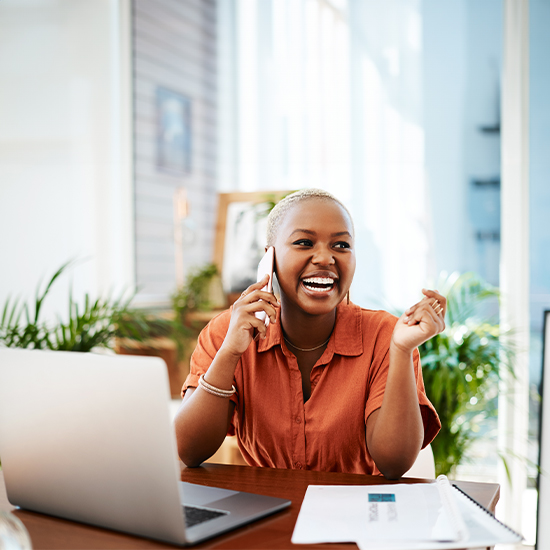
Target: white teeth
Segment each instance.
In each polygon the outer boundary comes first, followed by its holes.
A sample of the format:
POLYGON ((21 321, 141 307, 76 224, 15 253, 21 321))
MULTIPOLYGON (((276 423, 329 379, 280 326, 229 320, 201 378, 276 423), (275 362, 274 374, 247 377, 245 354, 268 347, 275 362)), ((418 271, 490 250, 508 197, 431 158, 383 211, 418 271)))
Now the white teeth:
POLYGON ((326 292, 331 289, 329 288, 323 287, 325 288, 307 286, 307 287, 309 290, 321 293, 324 292, 326 292))
POLYGON ((303 284, 308 290, 321 293, 331 291, 335 283, 335 279, 328 277, 310 277, 302 280, 303 284), (314 285, 323 285, 321 286, 312 286, 314 285))
POLYGON ((305 283, 322 284, 332 284, 334 283, 334 279, 330 278, 313 277, 311 278, 303 279, 304 284, 305 283))

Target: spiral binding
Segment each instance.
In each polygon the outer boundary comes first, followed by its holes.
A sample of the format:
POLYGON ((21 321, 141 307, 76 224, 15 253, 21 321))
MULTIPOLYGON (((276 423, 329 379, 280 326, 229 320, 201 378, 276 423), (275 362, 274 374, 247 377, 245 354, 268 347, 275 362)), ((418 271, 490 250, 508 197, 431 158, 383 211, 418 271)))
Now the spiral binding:
POLYGON ((493 513, 461 489, 455 484, 451 485, 476 505, 485 512, 491 516, 491 518, 501 525, 503 527, 512 533, 516 536, 523 540, 523 536, 496 518, 493 513))

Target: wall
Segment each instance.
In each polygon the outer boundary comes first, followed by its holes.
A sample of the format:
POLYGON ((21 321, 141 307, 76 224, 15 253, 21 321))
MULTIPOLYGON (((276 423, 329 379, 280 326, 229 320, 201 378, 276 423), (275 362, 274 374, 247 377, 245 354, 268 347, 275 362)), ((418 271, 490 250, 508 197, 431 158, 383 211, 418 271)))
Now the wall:
POLYGON ((540 370, 542 353, 541 342, 543 310, 550 309, 550 228, 548 222, 548 214, 550 210, 550 109, 547 104, 550 93, 550 76, 547 54, 550 49, 550 35, 547 30, 550 23, 550 2, 546 0, 531 0, 530 5, 530 264, 530 311, 532 335, 532 345, 531 374, 533 383, 538 384, 540 380, 540 370))
POLYGON ((381 2, 377 0, 353 0, 338 3, 319 0, 234 0, 234 11, 220 10, 224 46, 235 50, 234 67, 222 66, 220 102, 235 114, 231 117, 224 112, 220 148, 223 157, 221 187, 229 191, 228 180, 240 191, 321 187, 338 195, 350 208, 354 217, 357 235, 358 263, 352 297, 357 304, 376 307, 406 307, 419 296, 421 287, 426 284, 431 225, 427 215, 426 186, 424 182, 424 141, 422 128, 421 35, 420 0, 381 2))
MULTIPOLYGON (((550 73, 548 69, 548 53, 550 49, 550 35, 548 31, 550 24, 550 2, 546 0, 530 0, 529 8, 530 12, 530 80, 529 84, 530 118, 530 170, 529 190, 530 194, 530 319, 531 325, 530 360, 530 386, 540 390, 542 368, 543 310, 550 310, 550 226, 548 222, 548 214, 550 210, 550 108, 547 101, 550 96, 550 73)), ((550 403, 548 399, 550 384, 550 348, 546 348, 546 370, 544 374, 544 394, 548 400, 540 402, 536 399, 530 401, 530 437, 535 440, 542 427, 544 453, 542 467, 546 474, 540 481, 540 496, 538 516, 540 520, 537 547, 541 549, 546 548, 550 541, 550 530, 547 520, 550 507, 550 478, 548 474, 550 433, 550 403), (539 408, 542 404, 542 426, 538 426, 539 408)), ((529 458, 537 461, 539 449, 532 445, 529 458)), ((550 327, 547 326, 547 346, 550 336, 550 327)))
POLYGON ((472 181, 495 181, 500 172, 499 133, 481 133, 479 126, 498 124, 502 31, 501 0, 453 0, 443 3, 432 0, 348 0, 341 11, 324 1, 235 1, 233 17, 225 11, 225 45, 235 48, 234 80, 223 78, 222 102, 235 116, 224 121, 221 147, 225 182, 231 180, 239 190, 284 189, 317 186, 335 192, 352 209, 357 231, 358 263, 352 294, 354 301, 367 307, 405 307, 418 298, 421 287, 435 283, 440 271, 476 271, 498 285, 499 247, 499 184, 481 188, 472 181), (478 233, 489 234, 490 238, 477 239, 478 233), (228 160, 234 156, 233 171, 228 160))
POLYGON ((424 126, 426 138, 426 172, 433 220, 435 271, 476 271, 493 284, 498 285, 499 247, 498 233, 499 229, 499 184, 475 185, 474 181, 498 181, 500 158, 500 132, 482 132, 480 126, 495 126, 499 123, 502 34, 502 6, 500 0, 451 0, 444 3, 433 0, 424 0, 422 13, 423 25, 423 60, 424 126))
POLYGON ((127 4, 115 0, 7 0, 0 3, 0 261, 0 305, 8 295, 32 296, 38 280, 50 276, 66 259, 77 258, 83 261, 53 290, 51 300, 45 304, 47 314, 64 311, 67 303, 67 287, 71 277, 76 297, 88 291, 93 295, 112 289, 131 286, 133 282, 133 252, 129 139, 127 132, 128 81, 129 69, 127 55, 127 4))
POLYGON ((134 101, 135 145, 136 280, 140 290, 136 303, 163 303, 176 288, 176 266, 174 236, 173 200, 175 189, 182 187, 186 190, 189 204, 189 216, 182 224, 184 270, 212 261, 216 208, 217 117, 216 54, 216 42, 217 8, 215 0, 133 0, 134 101), (191 101, 191 170, 162 168, 158 166, 157 152, 158 116, 156 106, 156 94, 159 86, 181 95, 191 101))
POLYGON ((395 0, 387 2, 353 0, 348 3, 351 41, 351 59, 352 181, 351 206, 356 222, 358 247, 357 271, 352 292, 352 298, 363 306, 387 309, 405 309, 417 300, 432 271, 432 226, 424 170, 426 150, 423 122, 423 92, 422 3, 418 0, 395 0))

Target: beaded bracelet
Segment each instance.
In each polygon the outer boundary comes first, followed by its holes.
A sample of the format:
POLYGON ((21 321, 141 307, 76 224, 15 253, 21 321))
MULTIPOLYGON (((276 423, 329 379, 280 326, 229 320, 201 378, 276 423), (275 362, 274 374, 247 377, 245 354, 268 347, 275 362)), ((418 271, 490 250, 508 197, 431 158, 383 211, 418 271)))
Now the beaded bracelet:
POLYGON ((216 387, 210 384, 204 380, 204 374, 201 374, 199 378, 199 385, 207 392, 218 397, 226 398, 230 398, 236 391, 235 387, 232 385, 232 390, 224 390, 216 387))

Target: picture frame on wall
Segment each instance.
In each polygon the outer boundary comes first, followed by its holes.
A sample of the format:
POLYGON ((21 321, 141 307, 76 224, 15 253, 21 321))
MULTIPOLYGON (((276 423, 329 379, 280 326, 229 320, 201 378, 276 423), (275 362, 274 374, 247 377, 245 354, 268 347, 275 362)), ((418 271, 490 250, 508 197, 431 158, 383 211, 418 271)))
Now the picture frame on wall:
POLYGON ((224 291, 228 296, 229 302, 233 303, 245 289, 256 281, 257 266, 265 251, 265 236, 267 224, 267 217, 274 204, 292 191, 279 191, 239 192, 219 194, 214 253, 214 262, 220 270, 224 291))
POLYGON ((179 174, 190 174, 192 170, 192 149, 191 100, 181 93, 159 86, 156 90, 156 111, 157 125, 156 148, 156 162, 158 170, 179 174))
POLYGON ((550 370, 550 310, 544 311, 543 335, 542 370, 540 389, 541 403, 539 429, 539 469, 537 486, 538 492, 537 533, 536 546, 538 550, 550 548, 550 525, 548 521, 550 514, 550 380, 548 374, 550 370))

